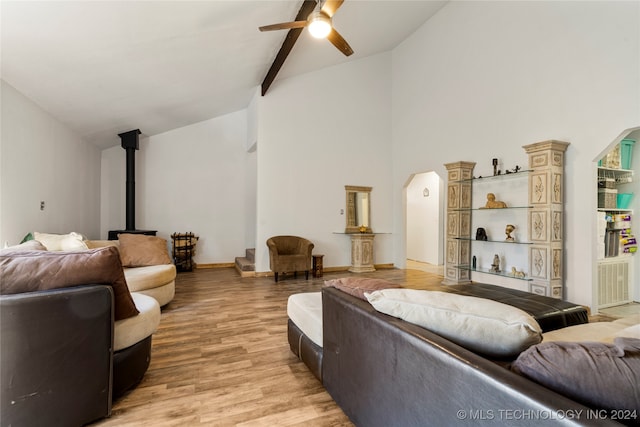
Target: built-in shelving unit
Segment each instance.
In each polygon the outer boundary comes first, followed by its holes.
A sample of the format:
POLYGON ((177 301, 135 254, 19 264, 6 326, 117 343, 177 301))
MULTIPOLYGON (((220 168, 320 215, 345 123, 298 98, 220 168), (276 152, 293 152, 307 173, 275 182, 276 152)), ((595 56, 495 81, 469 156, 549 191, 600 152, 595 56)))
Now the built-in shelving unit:
POLYGON ((523 146, 529 158, 528 170, 477 178, 473 176, 474 162, 459 162, 444 164, 448 171, 447 198, 447 232, 445 256, 445 284, 467 283, 473 281, 492 282, 492 277, 500 276, 499 284, 505 286, 504 278, 524 284, 514 286, 534 293, 559 298, 563 297, 563 188, 564 156, 568 143, 551 140, 523 146), (486 208, 484 198, 491 188, 504 189, 508 187, 512 188, 512 198, 503 208, 486 208), (504 229, 505 224, 518 224, 518 237, 513 241, 495 238, 501 231, 496 228, 497 223, 504 229), (480 224, 492 224, 491 234, 487 240, 475 240, 472 235, 480 224), (488 260, 498 256, 501 252, 499 272, 494 268, 487 268, 488 260), (478 257, 477 264, 472 263, 472 257, 478 257), (513 263, 519 264, 517 269, 513 263))
POLYGON ((633 192, 634 170, 630 169, 630 159, 623 159, 624 154, 630 156, 629 152, 622 154, 621 146, 622 140, 600 161, 602 165, 597 167, 597 188, 598 194, 597 217, 597 242, 596 247, 597 259, 598 309, 627 303, 633 300, 633 292, 631 286, 633 274, 633 254, 630 249, 636 250, 638 245, 624 243, 635 242, 632 225, 633 210, 628 203, 622 200, 622 195, 631 196, 633 192))

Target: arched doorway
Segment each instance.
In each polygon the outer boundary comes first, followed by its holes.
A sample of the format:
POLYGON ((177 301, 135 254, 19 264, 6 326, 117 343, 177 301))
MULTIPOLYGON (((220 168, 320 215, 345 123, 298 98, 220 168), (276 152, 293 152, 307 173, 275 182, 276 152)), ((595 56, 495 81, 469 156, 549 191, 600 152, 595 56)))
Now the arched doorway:
POLYGON ((413 175, 405 189, 406 195, 405 199, 406 203, 406 248, 407 268, 415 268, 442 274, 444 245, 443 232, 444 216, 443 201, 443 182, 436 172, 432 171, 413 175))

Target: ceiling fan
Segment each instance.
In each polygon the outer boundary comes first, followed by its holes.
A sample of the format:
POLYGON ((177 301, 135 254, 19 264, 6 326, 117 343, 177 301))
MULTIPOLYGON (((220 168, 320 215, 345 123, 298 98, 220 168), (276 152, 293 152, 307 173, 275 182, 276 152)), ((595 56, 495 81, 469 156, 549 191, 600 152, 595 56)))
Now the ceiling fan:
POLYGON ((303 21, 293 21, 258 27, 260 31, 269 31, 308 27, 310 34, 317 38, 326 38, 339 50, 347 57, 354 53, 352 49, 343 37, 333 28, 332 21, 333 15, 345 0, 320 0, 313 12, 309 14, 307 19, 303 21))

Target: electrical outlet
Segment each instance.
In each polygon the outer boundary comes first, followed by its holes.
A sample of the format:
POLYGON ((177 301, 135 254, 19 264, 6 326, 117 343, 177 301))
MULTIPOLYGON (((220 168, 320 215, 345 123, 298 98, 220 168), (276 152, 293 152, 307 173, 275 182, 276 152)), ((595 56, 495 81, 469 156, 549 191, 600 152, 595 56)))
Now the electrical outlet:
POLYGON ((45 201, 41 201, 40 204, 40 209, 42 212, 45 208, 45 201))

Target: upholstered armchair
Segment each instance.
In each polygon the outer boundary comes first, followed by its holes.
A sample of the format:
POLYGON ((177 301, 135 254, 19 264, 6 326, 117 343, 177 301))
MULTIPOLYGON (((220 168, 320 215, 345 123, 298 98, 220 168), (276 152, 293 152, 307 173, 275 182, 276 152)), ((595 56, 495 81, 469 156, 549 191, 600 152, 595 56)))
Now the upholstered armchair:
POLYGON ((280 272, 294 272, 294 278, 298 271, 304 271, 307 280, 311 269, 311 257, 314 244, 308 240, 301 237, 293 236, 275 236, 268 239, 266 243, 269 249, 270 267, 274 274, 275 282, 278 282, 278 276, 280 272))

